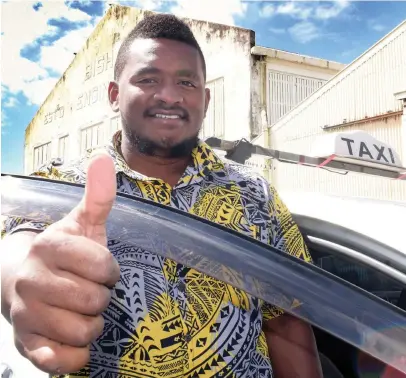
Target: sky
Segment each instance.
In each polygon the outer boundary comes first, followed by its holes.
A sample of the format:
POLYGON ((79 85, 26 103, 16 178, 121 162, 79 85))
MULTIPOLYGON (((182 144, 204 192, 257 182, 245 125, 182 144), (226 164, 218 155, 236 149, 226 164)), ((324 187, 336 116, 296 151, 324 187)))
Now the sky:
POLYGON ((74 57, 74 53, 82 47, 111 2, 155 11, 170 12, 176 15, 243 27, 254 30, 256 34, 256 44, 348 64, 406 19, 406 1, 311 1, 205 0, 193 0, 79 1, 46 1, 2 0, 1 5, 1 148, 1 173, 23 174, 24 134, 27 126, 45 99, 74 57))

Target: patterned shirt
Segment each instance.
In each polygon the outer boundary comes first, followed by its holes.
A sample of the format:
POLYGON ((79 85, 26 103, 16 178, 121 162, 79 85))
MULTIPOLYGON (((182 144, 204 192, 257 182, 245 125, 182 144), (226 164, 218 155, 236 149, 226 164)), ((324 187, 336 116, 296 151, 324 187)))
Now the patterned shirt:
MULTIPOLYGON (((242 291, 187 267, 144 250, 140 250, 117 240, 108 240, 108 247, 120 264, 121 279, 114 287, 110 304, 104 314, 105 326, 101 336, 91 345, 91 358, 89 364, 79 372, 64 377, 71 377, 136 378, 157 377, 173 378, 178 377, 196 378, 223 377, 272 377, 272 369, 262 325, 263 320, 268 320, 283 314, 282 310, 255 298, 242 291)), ((311 263, 311 259, 302 237, 289 212, 281 201, 273 187, 263 178, 246 167, 218 157, 207 144, 201 141, 192 153, 192 162, 174 188, 159 179, 146 177, 130 169, 118 151, 121 141, 120 130, 107 148, 115 162, 118 191, 151 200, 196 215, 254 238, 311 263)), ((84 160, 65 168, 49 167, 34 173, 43 177, 84 184, 86 179, 85 164, 84 160)), ((43 229, 46 225, 15 218, 7 218, 3 230, 5 234, 21 229, 38 228, 43 229)))

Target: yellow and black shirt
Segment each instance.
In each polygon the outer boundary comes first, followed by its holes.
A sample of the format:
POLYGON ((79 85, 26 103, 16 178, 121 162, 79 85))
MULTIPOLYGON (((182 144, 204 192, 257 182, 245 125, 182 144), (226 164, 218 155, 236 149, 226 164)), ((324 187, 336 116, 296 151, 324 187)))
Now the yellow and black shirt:
MULTIPOLYGON (((120 264, 121 278, 114 288, 111 302, 104 314, 105 326, 102 334, 91 346, 91 359, 87 367, 66 377, 122 378, 127 377, 145 378, 150 377, 181 378, 238 377, 247 378, 272 377, 272 369, 261 322, 281 315, 283 311, 228 285, 196 271, 144 250, 140 250, 116 240, 108 240, 108 247, 120 264)), ((263 178, 246 167, 219 158, 203 141, 192 152, 193 162, 186 170, 176 186, 171 187, 160 179, 146 177, 131 170, 118 152, 121 141, 121 131, 114 136, 108 150, 115 162, 118 191, 148 199, 201 217, 247 235, 309 262, 311 259, 302 237, 288 210, 281 201, 273 187, 263 178)), ((60 180, 85 184, 85 159, 75 165, 60 169, 53 167, 42 169, 34 174, 60 180)), ((29 228, 44 229, 46 225, 9 217, 4 223, 3 234, 29 228)))

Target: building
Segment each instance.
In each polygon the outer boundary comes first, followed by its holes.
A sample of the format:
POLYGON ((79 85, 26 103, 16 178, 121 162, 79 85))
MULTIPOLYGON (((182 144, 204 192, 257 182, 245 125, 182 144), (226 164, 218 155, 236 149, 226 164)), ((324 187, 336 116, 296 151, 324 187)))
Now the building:
MULTIPOLYGON (((261 47, 255 45, 255 33, 250 30, 195 20, 186 19, 201 46, 207 62, 207 85, 211 90, 211 102, 202 130, 202 137, 216 136, 231 140, 242 138, 251 139, 262 134, 270 122, 274 122, 317 89, 344 67, 342 64, 261 47)), ((119 117, 110 110, 107 97, 108 82, 113 78, 113 67, 118 48, 122 40, 137 23, 150 12, 112 4, 81 50, 77 52, 72 62, 40 108, 26 130, 25 143, 25 173, 29 174, 35 169, 54 158, 62 158, 66 163, 84 154, 87 149, 106 144, 113 132, 120 128, 119 117)))
MULTIPOLYGON (((291 111, 268 128, 267 136, 272 148, 300 154, 312 155, 311 147, 318 136, 335 132, 345 132, 360 130, 393 147, 397 152, 405 167, 406 164, 406 20, 388 34, 291 111)), ((406 186, 405 182, 357 174, 336 174, 323 170, 273 162, 269 177, 280 191, 302 191, 406 201, 406 186)))

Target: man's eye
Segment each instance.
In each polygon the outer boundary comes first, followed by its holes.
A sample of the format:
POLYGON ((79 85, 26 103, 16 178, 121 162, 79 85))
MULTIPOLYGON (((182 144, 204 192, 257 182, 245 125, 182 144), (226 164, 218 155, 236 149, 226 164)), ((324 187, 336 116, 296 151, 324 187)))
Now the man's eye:
POLYGON ((156 83, 156 80, 151 78, 147 78, 149 79, 143 79, 138 81, 138 83, 148 84, 151 83, 156 83))
POLYGON ((192 83, 188 81, 181 81, 181 84, 189 87, 194 87, 196 86, 192 83))

